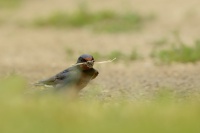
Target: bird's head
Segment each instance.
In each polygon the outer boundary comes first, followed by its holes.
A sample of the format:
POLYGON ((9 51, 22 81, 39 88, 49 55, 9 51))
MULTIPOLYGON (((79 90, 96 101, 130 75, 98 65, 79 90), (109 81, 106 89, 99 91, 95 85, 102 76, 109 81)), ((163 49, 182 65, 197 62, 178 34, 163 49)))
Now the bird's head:
POLYGON ((82 55, 78 58, 77 63, 85 63, 83 64, 79 65, 82 69, 86 70, 92 68, 93 68, 93 66, 95 61, 93 57, 94 56, 92 56, 88 54, 84 54, 82 55))

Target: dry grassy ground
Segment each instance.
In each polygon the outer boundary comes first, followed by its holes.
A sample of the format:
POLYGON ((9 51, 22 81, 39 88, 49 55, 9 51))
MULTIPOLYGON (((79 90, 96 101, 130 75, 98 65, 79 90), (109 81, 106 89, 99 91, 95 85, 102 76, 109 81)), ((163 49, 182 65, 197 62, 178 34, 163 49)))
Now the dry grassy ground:
MULTIPOLYGON (((149 1, 133 0, 85 0, 89 8, 93 11, 105 9, 109 9, 118 12, 123 12, 128 10, 137 11, 143 14, 154 14, 157 19, 145 25, 144 29, 138 32, 111 34, 113 33, 95 33, 85 28, 81 29, 70 29, 72 30, 49 28, 35 28, 27 26, 20 26, 20 22, 28 22, 39 16, 47 15, 58 10, 71 12, 77 9, 77 4, 82 1, 64 0, 33 0, 25 0, 20 7, 12 10, 2 9, 0 16, 6 19, 4 23, 0 25, 0 76, 10 75, 12 73, 16 73, 25 77, 31 83, 36 81, 53 75, 69 66, 75 62, 80 53, 100 52, 102 54, 106 54, 114 50, 119 50, 125 53, 129 53, 132 48, 136 48, 143 59, 136 61, 119 61, 115 63, 96 65, 94 66, 99 70, 100 74, 92 84, 95 86, 100 86, 99 96, 111 97, 120 94, 125 94, 129 97, 134 98, 148 97, 155 93, 159 88, 169 88, 176 93, 181 94, 194 93, 199 92, 200 84, 200 64, 183 64, 161 65, 156 65, 153 60, 149 55, 153 48, 152 42, 160 39, 166 37, 173 41, 172 32, 179 29, 181 39, 188 44, 192 44, 192 42, 199 38, 200 30, 199 24, 200 22, 200 0, 194 0, 187 1, 177 0, 153 0, 149 1), (67 48, 72 49, 75 53, 70 58, 66 53, 67 48)), ((84 94, 93 89, 93 85, 90 85, 81 92, 84 94)))

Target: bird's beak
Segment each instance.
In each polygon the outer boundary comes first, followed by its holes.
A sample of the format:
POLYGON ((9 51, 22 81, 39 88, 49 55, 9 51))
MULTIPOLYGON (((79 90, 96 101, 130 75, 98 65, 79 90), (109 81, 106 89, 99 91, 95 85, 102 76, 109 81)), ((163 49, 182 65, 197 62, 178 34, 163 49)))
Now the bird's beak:
POLYGON ((95 61, 93 60, 89 61, 86 62, 87 67, 92 68, 94 64, 95 61))

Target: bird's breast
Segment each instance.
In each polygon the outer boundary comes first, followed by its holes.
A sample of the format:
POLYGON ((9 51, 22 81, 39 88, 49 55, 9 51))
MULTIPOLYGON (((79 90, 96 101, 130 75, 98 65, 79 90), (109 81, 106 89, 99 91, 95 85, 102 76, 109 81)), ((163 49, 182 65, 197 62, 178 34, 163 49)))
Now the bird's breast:
POLYGON ((83 88, 87 85, 92 78, 93 74, 92 73, 82 72, 80 76, 80 78, 77 84, 78 88, 82 89, 83 88))

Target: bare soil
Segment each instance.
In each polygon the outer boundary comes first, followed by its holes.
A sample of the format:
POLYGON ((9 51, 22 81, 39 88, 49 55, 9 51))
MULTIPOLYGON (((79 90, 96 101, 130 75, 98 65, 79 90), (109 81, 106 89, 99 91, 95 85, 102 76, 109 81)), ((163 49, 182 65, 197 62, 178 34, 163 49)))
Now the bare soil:
POLYGON ((181 39, 189 45, 199 38, 200 32, 200 0, 194 0, 187 1, 177 0, 153 0, 149 1, 141 0, 91 0, 85 0, 91 10, 92 11, 106 9, 114 10, 117 12, 123 12, 128 10, 137 11, 144 15, 151 14, 156 14, 156 20, 145 25, 144 29, 138 32, 114 34, 106 33, 95 33, 90 30, 85 28, 81 29, 73 29, 69 30, 65 29, 23 27, 19 26, 19 22, 28 22, 39 16, 47 15, 58 10, 71 12, 77 9, 77 5, 82 1, 76 0, 42 0, 44 1, 36 0, 27 0, 17 9, 4 11, 0 15, 6 18, 6 23, 0 25, 0 76, 11 75, 9 74, 16 73, 25 77, 31 83, 36 81, 53 75, 68 67, 75 62, 80 53, 89 53, 95 51, 106 54, 114 50, 119 50, 125 53, 131 52, 132 48, 137 48, 138 52, 143 56, 143 59, 129 62, 121 60, 115 63, 95 65, 101 74, 87 87, 81 93, 86 94, 86 92, 91 90, 94 86, 99 86, 102 88, 100 91, 101 96, 113 97, 113 95, 124 94, 134 98, 147 97, 153 94, 162 88, 169 88, 176 93, 186 95, 189 93, 200 93, 200 81, 200 63, 192 64, 193 63, 183 64, 175 63, 171 65, 157 65, 149 55, 153 48, 153 42, 162 38, 166 37, 173 41, 172 32, 179 29, 181 39), (75 51, 74 55, 68 57, 66 52, 67 47, 75 51))

